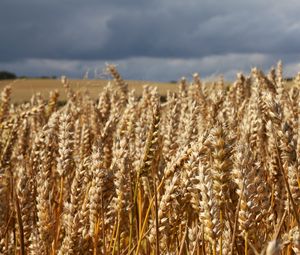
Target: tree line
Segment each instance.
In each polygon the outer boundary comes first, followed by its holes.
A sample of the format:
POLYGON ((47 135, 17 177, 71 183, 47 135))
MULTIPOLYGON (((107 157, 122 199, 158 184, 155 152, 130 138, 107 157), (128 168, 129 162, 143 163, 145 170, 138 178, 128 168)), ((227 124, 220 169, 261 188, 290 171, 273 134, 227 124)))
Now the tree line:
POLYGON ((0 80, 4 80, 15 79, 19 78, 22 79, 31 78, 48 79, 57 79, 57 76, 41 76, 37 77, 23 76, 17 76, 15 73, 7 71, 1 71, 0 69, 0 80))
POLYGON ((16 79, 17 77, 17 75, 13 73, 6 71, 0 71, 0 80, 12 79, 16 79))

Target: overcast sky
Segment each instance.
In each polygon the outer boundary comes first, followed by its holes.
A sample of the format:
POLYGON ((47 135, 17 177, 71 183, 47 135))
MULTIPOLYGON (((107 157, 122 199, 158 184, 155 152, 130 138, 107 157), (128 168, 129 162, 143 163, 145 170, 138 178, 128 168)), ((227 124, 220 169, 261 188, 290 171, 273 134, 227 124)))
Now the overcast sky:
POLYGON ((251 67, 258 66, 266 71, 280 59, 283 61, 286 76, 293 75, 300 70, 300 1, 296 0, 255 0, 249 1, 231 0, 67 0, 0 0, 0 69, 14 72, 18 75, 63 75, 80 78, 88 71, 90 78, 101 77, 106 63, 116 64, 123 77, 129 79, 157 80, 162 81, 176 80, 183 76, 189 77, 195 72, 199 72, 202 77, 214 77, 222 74, 228 79, 232 79, 237 71, 249 72, 251 67))

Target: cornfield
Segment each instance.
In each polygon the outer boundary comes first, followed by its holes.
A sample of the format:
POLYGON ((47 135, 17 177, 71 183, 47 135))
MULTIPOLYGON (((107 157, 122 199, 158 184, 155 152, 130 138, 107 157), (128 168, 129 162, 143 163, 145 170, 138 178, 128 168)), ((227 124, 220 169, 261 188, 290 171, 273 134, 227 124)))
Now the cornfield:
POLYGON ((134 94, 112 64, 107 67, 113 78, 101 93, 97 101, 91 99, 88 93, 75 93, 70 87, 66 78, 61 80, 69 98, 64 106, 58 107, 59 95, 54 90, 46 100, 36 93, 30 101, 15 105, 11 103, 11 90, 8 85, 1 93, 0 113, 0 254, 214 254, 300 254, 300 175, 300 73, 288 86, 283 78, 281 62, 266 75, 254 67, 249 76, 239 73, 233 85, 226 85, 222 79, 207 86, 196 73, 190 83, 184 78, 178 82, 178 90, 162 100, 155 87, 145 86, 141 98, 134 94))

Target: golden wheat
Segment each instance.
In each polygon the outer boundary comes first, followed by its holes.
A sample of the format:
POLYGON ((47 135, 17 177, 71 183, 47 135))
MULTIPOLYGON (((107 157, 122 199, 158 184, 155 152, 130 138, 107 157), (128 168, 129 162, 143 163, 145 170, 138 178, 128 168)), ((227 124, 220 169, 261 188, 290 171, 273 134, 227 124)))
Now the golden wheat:
POLYGON ((39 94, 33 95, 31 101, 20 104, 11 104, 11 89, 8 85, 1 93, 0 116, 0 254, 215 254, 299 254, 300 248, 300 127, 299 123, 300 73, 288 87, 282 76, 282 63, 266 75, 255 67, 248 77, 238 72, 236 81, 227 87, 222 79, 208 86, 195 74, 190 84, 185 77, 179 81, 177 92, 169 92, 165 100, 161 100, 156 88, 145 86, 141 98, 131 91, 114 66, 110 65, 106 68, 113 78, 101 92, 96 102, 89 94, 74 91, 64 76, 62 81, 68 100, 64 106, 58 107, 59 93, 53 90, 47 100, 39 94))

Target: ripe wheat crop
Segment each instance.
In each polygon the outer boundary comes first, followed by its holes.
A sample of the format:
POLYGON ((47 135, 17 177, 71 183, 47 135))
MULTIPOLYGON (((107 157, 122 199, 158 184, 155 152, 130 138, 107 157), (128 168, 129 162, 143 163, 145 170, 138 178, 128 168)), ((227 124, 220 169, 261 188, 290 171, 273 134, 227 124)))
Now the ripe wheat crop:
POLYGON ((53 91, 47 99, 36 93, 29 102, 16 105, 11 103, 11 90, 8 85, 1 93, 0 111, 0 254, 213 254, 300 254, 300 248, 300 124, 300 74, 296 76, 292 84, 287 87, 282 75, 282 67, 280 62, 276 69, 271 69, 268 75, 254 68, 248 76, 238 74, 235 82, 228 86, 221 80, 207 86, 196 73, 190 83, 184 78, 178 82, 178 90, 167 95, 166 101, 162 102, 156 88, 145 86, 141 97, 136 96, 112 65, 107 67, 113 78, 102 91, 97 100, 93 100, 88 93, 78 93, 72 90, 67 79, 62 80, 68 101, 64 106, 58 107, 59 94, 53 91))

